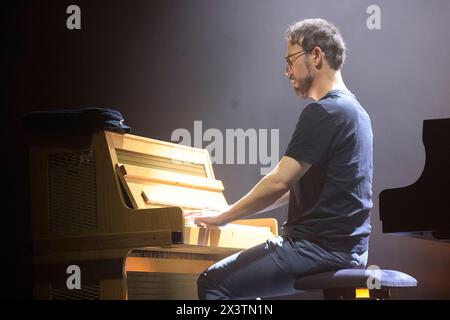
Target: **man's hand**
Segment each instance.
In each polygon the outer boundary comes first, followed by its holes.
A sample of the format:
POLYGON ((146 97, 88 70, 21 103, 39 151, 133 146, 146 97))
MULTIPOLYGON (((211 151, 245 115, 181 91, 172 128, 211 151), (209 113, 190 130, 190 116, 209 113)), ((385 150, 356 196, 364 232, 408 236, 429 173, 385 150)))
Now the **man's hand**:
POLYGON ((206 209, 202 210, 196 210, 188 211, 184 213, 184 217, 186 217, 193 220, 194 223, 199 226, 213 226, 217 227, 225 225, 226 223, 224 219, 224 215, 225 211, 221 211, 206 209))
POLYGON ((207 214, 205 215, 196 217, 193 222, 197 225, 202 226, 215 226, 217 227, 222 226, 226 224, 221 217, 222 216, 218 216, 208 215, 207 214))

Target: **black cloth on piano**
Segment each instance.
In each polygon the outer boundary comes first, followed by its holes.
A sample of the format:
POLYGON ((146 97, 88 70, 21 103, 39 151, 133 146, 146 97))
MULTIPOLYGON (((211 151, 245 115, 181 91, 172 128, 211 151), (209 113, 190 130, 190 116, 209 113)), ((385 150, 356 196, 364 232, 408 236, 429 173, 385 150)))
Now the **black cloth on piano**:
POLYGON ((122 115, 119 111, 113 109, 100 107, 88 107, 77 109, 65 109, 42 111, 37 111, 28 113, 22 118, 24 126, 29 133, 72 133, 87 134, 102 130, 107 130, 122 133, 130 133, 130 127, 124 124, 124 119, 122 115))

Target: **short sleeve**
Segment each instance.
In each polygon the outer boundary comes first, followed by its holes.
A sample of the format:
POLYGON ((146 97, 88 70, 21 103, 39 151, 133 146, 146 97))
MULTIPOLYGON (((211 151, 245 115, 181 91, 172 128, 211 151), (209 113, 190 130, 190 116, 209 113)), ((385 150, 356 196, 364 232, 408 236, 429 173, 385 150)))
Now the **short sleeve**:
POLYGON ((315 166, 328 160, 333 139, 336 135, 337 131, 337 127, 332 118, 320 104, 310 104, 305 108, 301 114, 291 139, 286 150, 285 155, 295 159, 298 161, 303 161, 315 166))

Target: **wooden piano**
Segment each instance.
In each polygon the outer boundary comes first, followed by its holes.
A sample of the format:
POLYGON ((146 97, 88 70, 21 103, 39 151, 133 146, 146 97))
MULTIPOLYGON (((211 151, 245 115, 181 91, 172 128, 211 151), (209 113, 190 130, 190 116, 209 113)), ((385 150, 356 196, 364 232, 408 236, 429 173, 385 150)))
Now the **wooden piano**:
POLYGON ((101 131, 91 135, 81 136, 43 135, 35 138, 30 148, 30 176, 33 242, 34 298, 39 299, 197 299, 196 281, 199 273, 215 262, 229 255, 262 242, 277 235, 277 223, 275 219, 258 219, 240 220, 219 228, 206 228, 197 226, 182 215, 186 210, 210 208, 220 209, 227 206, 223 191, 223 183, 215 178, 208 151, 127 134, 120 134, 109 131, 101 131), (73 264, 79 268, 81 285, 80 289, 70 289, 67 284, 73 264))

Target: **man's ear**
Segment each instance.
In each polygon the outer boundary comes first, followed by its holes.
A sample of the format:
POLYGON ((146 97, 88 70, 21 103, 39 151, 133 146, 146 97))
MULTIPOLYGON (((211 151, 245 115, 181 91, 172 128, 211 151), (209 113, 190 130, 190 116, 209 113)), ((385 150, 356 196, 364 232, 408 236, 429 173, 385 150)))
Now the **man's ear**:
POLYGON ((314 65, 317 69, 321 69, 323 65, 325 58, 325 54, 321 49, 320 47, 316 47, 311 51, 311 55, 313 59, 313 63, 314 65))

